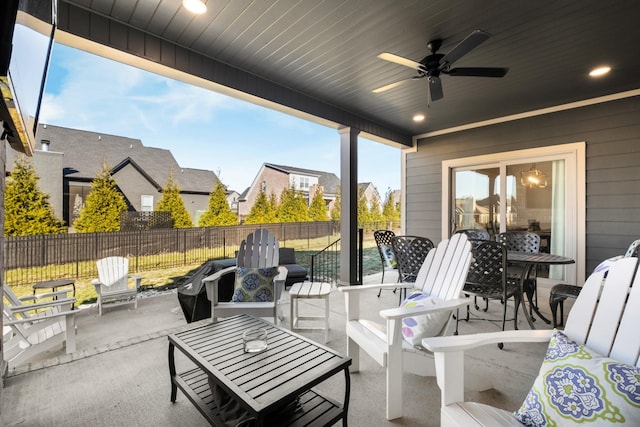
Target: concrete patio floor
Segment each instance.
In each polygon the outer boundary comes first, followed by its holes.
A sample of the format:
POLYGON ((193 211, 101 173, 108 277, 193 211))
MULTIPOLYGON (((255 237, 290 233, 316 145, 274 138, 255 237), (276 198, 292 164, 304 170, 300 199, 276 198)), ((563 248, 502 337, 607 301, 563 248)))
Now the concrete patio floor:
MULTIPOLYGON (((179 391, 176 403, 170 403, 170 383, 167 358, 167 335, 202 324, 209 320, 187 324, 179 306, 176 293, 172 292, 139 299, 138 309, 128 306, 109 308, 101 318, 94 307, 83 309, 77 316, 77 352, 67 356, 62 349, 45 354, 39 359, 10 370, 2 393, 1 421, 7 426, 112 426, 116 425, 155 426, 204 426, 208 423, 179 391)), ((360 373, 351 373, 351 393, 348 421, 351 426, 439 426, 440 394, 434 378, 404 374, 404 417, 393 421, 385 421, 385 372, 371 358, 362 355, 360 373)), ((503 351, 489 345, 467 355, 467 372, 480 371, 495 378, 494 389, 483 392, 468 392, 468 398, 511 410, 517 409, 535 378, 545 352, 546 344, 508 344, 503 351)), ((340 352, 345 353, 346 341, 344 330, 345 318, 343 295, 335 288, 331 294, 330 340, 327 345, 340 352)), ((397 306, 398 296, 390 291, 384 291, 379 299, 372 291, 360 306, 372 320, 380 309, 397 306)), ((499 330, 498 324, 475 320, 459 324, 460 334, 499 330)), ((344 378, 339 375, 321 384, 318 388, 340 400, 343 395, 344 378)), ((321 314, 322 303, 317 300, 300 300, 300 312, 321 314)), ((548 289, 541 287, 539 297, 541 308, 548 318, 548 289)), ((489 318, 501 318, 501 305, 495 301, 490 304, 489 318)), ((178 370, 188 368, 190 362, 183 357, 177 357, 178 370)), ((322 341, 322 333, 302 333, 312 339, 322 341)), ((366 283, 378 283, 380 274, 366 277, 366 283)), ((284 305, 284 326, 289 327, 288 306, 284 305)), ((519 329, 529 328, 519 312, 519 329)), ((393 283, 396 277, 388 272, 384 283, 393 283)), ((545 328, 551 327, 538 320, 535 326, 545 328)), ((506 328, 514 328, 511 321, 506 328)))

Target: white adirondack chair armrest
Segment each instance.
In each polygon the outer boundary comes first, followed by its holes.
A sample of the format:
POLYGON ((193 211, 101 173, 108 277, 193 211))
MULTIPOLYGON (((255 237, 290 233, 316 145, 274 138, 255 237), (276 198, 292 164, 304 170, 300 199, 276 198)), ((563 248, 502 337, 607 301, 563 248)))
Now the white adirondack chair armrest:
POLYGON ((50 308, 74 304, 76 300, 75 298, 67 298, 65 299, 61 299, 50 301, 38 303, 30 304, 23 304, 19 306, 9 306, 5 305, 4 308, 12 313, 20 313, 34 310, 50 308))
POLYGON ((354 292, 359 292, 372 290, 387 289, 392 290, 398 288, 405 289, 410 289, 414 287, 415 283, 390 283, 388 284, 376 284, 358 285, 342 286, 338 286, 338 290, 343 293, 354 292))
POLYGON ((98 279, 93 279, 91 282, 92 285, 97 286, 103 285, 103 283, 98 279))
POLYGON ((279 273, 274 278, 274 282, 277 281, 285 282, 288 274, 288 270, 287 268, 283 266, 279 266, 278 269, 279 273))
POLYGON ((552 335, 553 330, 508 330, 494 332, 452 336, 445 336, 425 338, 422 341, 422 346, 435 353, 460 351, 464 351, 487 345, 501 343, 543 342, 548 341, 552 335))
POLYGON ((7 326, 16 324, 29 323, 33 324, 47 320, 59 317, 63 317, 70 316, 75 317, 79 310, 74 310, 72 311, 67 311, 52 313, 48 313, 40 315, 36 317, 27 318, 21 319, 4 320, 3 324, 7 326))
POLYGON ((379 313, 381 317, 387 319, 387 320, 398 319, 420 315, 428 314, 443 311, 447 311, 465 306, 474 302, 471 298, 460 298, 439 302, 438 304, 426 307, 404 308, 399 307, 397 308, 381 310, 379 313))
POLYGON ((285 284, 288 273, 288 269, 283 266, 279 266, 278 269, 279 273, 274 278, 274 284, 275 300, 278 301, 282 294, 282 292, 285 288, 285 284))
POLYGON ((46 298, 73 298, 68 296, 71 290, 61 290, 57 291, 45 293, 41 293, 34 295, 26 295, 17 298, 21 301, 27 301, 31 300, 34 301, 46 298))
POLYGON ((142 276, 137 275, 133 274, 129 274, 128 277, 135 280, 135 288, 137 289, 139 288, 141 284, 142 276))
POLYGON ((465 351, 490 344, 525 342, 544 342, 549 340, 553 332, 552 330, 510 330, 504 331, 464 335, 424 338, 421 343, 424 348, 433 353, 435 359, 437 383, 441 391, 441 405, 443 409, 457 402, 464 402, 464 392, 465 384, 464 373, 465 351))
POLYGON ((208 276, 201 280, 205 283, 208 282, 218 282, 220 278, 224 275, 235 272, 236 271, 238 267, 236 266, 232 266, 218 271, 209 276, 208 276))

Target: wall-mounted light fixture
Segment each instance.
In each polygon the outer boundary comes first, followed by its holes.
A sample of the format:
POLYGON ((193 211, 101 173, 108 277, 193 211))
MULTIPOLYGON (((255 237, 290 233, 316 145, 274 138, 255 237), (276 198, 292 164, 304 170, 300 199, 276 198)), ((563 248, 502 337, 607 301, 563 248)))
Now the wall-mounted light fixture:
POLYGON ((534 163, 531 168, 527 171, 521 172, 521 185, 531 188, 545 188, 547 185, 547 179, 546 175, 540 170, 535 167, 534 163))
POLYGON ((207 7, 204 1, 202 0, 183 0, 182 5, 189 11, 195 14, 202 14, 206 12, 207 11, 207 7))

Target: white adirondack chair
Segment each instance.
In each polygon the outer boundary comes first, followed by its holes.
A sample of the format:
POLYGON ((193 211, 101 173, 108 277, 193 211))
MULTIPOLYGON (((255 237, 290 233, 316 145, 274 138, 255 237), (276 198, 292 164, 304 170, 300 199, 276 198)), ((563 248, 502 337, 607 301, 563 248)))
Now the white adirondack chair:
POLYGON ((281 297, 287 275, 287 269, 279 265, 279 244, 274 235, 267 230, 259 229, 249 235, 242 241, 237 256, 237 265, 219 271, 203 279, 206 287, 207 297, 211 302, 211 321, 216 321, 218 317, 227 317, 239 314, 246 313, 261 317, 272 317, 275 325, 277 323, 278 317, 277 309, 278 301, 281 297), (237 272, 239 267, 262 268, 278 267, 278 274, 273 278, 274 292, 274 302, 224 302, 219 300, 218 284, 219 280, 223 275, 237 272))
POLYGON ((97 261, 98 279, 93 279, 92 283, 95 287, 99 312, 102 317, 103 309, 105 305, 114 306, 125 304, 133 304, 137 310, 137 297, 142 278, 137 275, 129 274, 129 262, 127 258, 114 256, 101 259, 97 261), (133 288, 129 284, 129 279, 133 279, 133 288))
MULTIPOLYGON (((347 353, 352 359, 351 372, 358 372, 360 350, 364 351, 386 370, 386 418, 391 420, 402 416, 403 372, 409 372, 424 376, 435 376, 433 356, 422 349, 413 347, 403 339, 401 330, 403 318, 442 311, 447 311, 451 314, 458 308, 470 303, 468 298, 459 298, 471 260, 471 246, 465 234, 455 234, 451 239, 442 241, 428 253, 414 283, 403 283, 350 286, 338 287, 340 291, 345 293, 347 320, 346 330, 347 338, 347 353), (360 317, 359 306, 361 292, 383 289, 397 288, 417 288, 444 301, 440 304, 425 308, 398 308, 383 310, 379 313, 386 326, 360 317)), ((448 322, 440 333, 444 333, 448 327, 448 322)))
MULTIPOLYGON (((614 263, 605 278, 605 271, 594 272, 587 280, 572 308, 563 333, 574 341, 598 353, 626 364, 638 366, 640 349, 640 335, 637 330, 640 323, 640 276, 637 272, 638 258, 624 258, 614 263)), ((548 341, 554 331, 548 330, 514 330, 470 335, 430 338, 422 340, 423 346, 434 352, 436 361, 437 381, 441 391, 441 426, 521 426, 511 412, 474 402, 464 402, 464 351, 485 345, 503 342, 541 342, 548 341)))
POLYGON ((66 292, 58 292, 18 298, 9 286, 4 283, 3 288, 4 301, 3 308, 3 354, 5 360, 11 368, 26 362, 41 353, 61 344, 65 345, 67 353, 72 353, 76 351, 75 334, 75 315, 78 311, 71 311, 76 298, 69 298, 65 297, 66 292), (54 297, 58 299, 28 304, 23 302, 29 300, 37 301, 49 297, 54 297))

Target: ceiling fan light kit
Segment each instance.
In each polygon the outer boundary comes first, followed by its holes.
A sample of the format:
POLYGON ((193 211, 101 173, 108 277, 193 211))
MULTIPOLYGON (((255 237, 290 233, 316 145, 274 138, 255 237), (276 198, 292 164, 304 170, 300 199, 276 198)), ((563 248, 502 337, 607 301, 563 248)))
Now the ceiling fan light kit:
POLYGON ((379 54, 378 58, 416 70, 418 75, 397 81, 380 87, 373 90, 374 93, 380 93, 394 88, 402 84, 406 81, 418 79, 426 77, 428 81, 428 87, 431 101, 435 101, 444 97, 440 75, 444 74, 454 77, 462 76, 471 77, 487 77, 500 78, 505 76, 508 71, 508 68, 488 67, 468 67, 450 68, 454 63, 489 38, 490 34, 481 30, 475 30, 446 54, 437 53, 443 41, 438 39, 428 42, 427 47, 431 53, 418 62, 387 52, 379 54))

